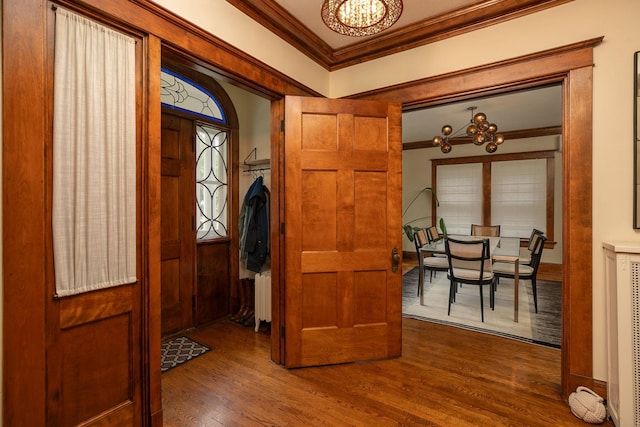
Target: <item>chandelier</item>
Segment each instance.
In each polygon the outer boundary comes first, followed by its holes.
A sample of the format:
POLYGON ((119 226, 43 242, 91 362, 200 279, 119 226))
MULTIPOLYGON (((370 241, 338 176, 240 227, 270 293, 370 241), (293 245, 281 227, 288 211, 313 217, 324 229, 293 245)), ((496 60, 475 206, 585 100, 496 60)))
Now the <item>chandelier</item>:
POLYGON ((344 35, 358 37, 372 35, 380 32, 392 26, 399 18, 402 12, 403 8, 402 0, 324 0, 321 11, 322 18, 326 25, 332 30, 344 35))
POLYGON ((475 106, 466 108, 471 111, 471 119, 469 124, 466 124, 454 132, 450 125, 446 125, 442 127, 442 136, 435 136, 432 141, 434 146, 439 146, 444 154, 451 152, 452 146, 449 139, 461 134, 459 133, 466 128, 465 133, 472 141, 475 145, 480 146, 486 143, 486 151, 493 154, 497 149, 505 140, 503 135, 497 132, 498 128, 496 124, 488 122, 486 115, 481 112, 474 114, 473 112, 478 108, 475 106))

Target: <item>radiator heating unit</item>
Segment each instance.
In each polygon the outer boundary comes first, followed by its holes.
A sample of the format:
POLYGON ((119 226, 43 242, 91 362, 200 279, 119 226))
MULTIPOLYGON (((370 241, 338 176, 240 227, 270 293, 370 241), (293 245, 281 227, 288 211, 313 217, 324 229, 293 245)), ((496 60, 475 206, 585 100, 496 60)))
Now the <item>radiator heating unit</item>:
POLYGON ((258 332, 261 321, 271 322, 271 272, 269 271, 258 273, 255 277, 255 331, 258 332))
POLYGON ((617 427, 640 427, 640 257, 640 243, 603 243, 605 260, 606 307, 608 372, 607 385, 607 408, 609 416, 617 427))

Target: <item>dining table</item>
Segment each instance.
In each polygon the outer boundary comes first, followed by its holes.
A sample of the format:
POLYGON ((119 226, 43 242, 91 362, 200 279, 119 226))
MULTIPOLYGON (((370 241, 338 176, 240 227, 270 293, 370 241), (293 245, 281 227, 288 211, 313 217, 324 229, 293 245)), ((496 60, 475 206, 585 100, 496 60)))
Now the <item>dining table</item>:
MULTIPOLYGON (((450 235, 451 238, 462 240, 475 240, 488 239, 490 246, 490 254, 493 261, 514 263, 514 322, 518 322, 519 282, 520 237, 492 237, 480 236, 458 235, 450 235)), ((446 254, 446 250, 445 243, 446 237, 443 237, 425 245, 420 249, 422 256, 418 257, 419 269, 420 304, 424 306, 424 256, 430 256, 434 254, 446 254)))

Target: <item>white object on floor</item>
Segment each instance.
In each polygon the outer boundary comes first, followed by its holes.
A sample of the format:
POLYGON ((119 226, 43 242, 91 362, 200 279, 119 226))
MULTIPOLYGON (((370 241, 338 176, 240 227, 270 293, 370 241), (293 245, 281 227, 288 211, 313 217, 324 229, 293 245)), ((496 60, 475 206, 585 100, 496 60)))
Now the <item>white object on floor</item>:
POLYGON ((255 331, 258 332, 261 319, 271 323, 271 274, 270 270, 265 272, 259 273, 255 276, 255 331))

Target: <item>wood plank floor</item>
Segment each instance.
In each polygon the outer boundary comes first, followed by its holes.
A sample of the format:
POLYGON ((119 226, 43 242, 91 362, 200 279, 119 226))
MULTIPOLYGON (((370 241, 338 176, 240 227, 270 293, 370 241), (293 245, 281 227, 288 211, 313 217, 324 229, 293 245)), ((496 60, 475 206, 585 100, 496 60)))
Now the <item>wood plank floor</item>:
POLYGON ((574 417, 560 395, 560 350, 520 342, 412 319, 403 319, 403 355, 398 359, 289 370, 270 362, 269 336, 223 318, 208 327, 186 333, 189 337, 211 347, 212 351, 162 375, 164 426, 503 426, 585 426, 583 422, 574 417))

